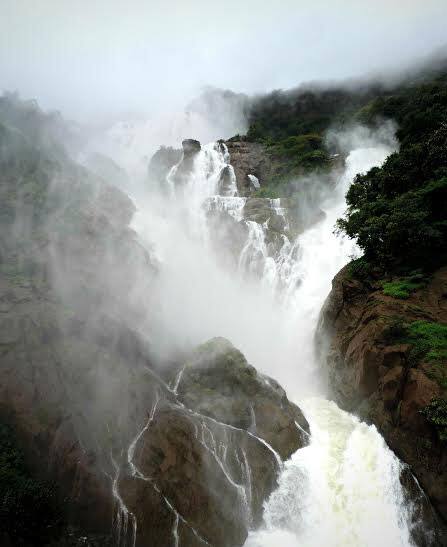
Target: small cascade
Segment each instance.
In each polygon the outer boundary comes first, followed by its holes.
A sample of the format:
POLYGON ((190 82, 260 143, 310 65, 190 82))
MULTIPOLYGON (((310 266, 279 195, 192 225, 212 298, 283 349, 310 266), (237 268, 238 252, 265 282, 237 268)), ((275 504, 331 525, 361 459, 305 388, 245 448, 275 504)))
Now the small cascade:
POLYGON ((239 222, 243 220, 243 209, 245 205, 246 201, 246 197, 231 197, 216 195, 217 196, 212 196, 207 199, 204 204, 204 209, 208 212, 222 212, 226 213, 239 222))
POLYGON ((127 454, 127 458, 128 464, 131 470, 131 475, 136 477, 143 478, 133 462, 136 447, 141 438, 147 430, 148 430, 154 419, 158 404, 159 404, 160 398, 158 390, 156 394, 156 399, 150 413, 146 424, 136 436, 130 444, 128 448, 127 454))
POLYGON ((275 213, 277 215, 281 217, 284 221, 284 230, 288 230, 290 229, 288 221, 286 215, 286 209, 281 206, 281 199, 279 198, 273 198, 275 199, 270 199, 270 204, 271 208, 275 213))
POLYGON ((248 178, 255 189, 259 189, 260 187, 259 179, 254 175, 250 174, 249 173, 248 178))
POLYGON ((115 472, 112 484, 112 493, 116 503, 116 511, 115 515, 114 528, 116 535, 116 543, 117 547, 135 547, 137 528, 137 523, 135 515, 128 509, 121 497, 118 486, 120 471, 120 467, 111 454, 111 459, 115 472), (129 523, 131 526, 129 529, 129 523))
POLYGON ((243 273, 248 272, 263 277, 265 265, 269 257, 265 237, 265 226, 259 224, 253 221, 246 221, 248 229, 248 234, 246 243, 241 252, 239 259, 239 271, 243 273))
MULTIPOLYGON (((245 520, 249 526, 251 519, 251 489, 250 492, 250 499, 247 494, 246 480, 243 484, 238 483, 233 477, 230 469, 227 463, 227 451, 229 443, 227 436, 227 429, 220 429, 225 439, 218 443, 211 429, 203 419, 200 423, 201 434, 196 436, 200 443, 212 456, 222 471, 225 477, 232 487, 236 489, 242 507, 245 515, 245 520)), ((245 467, 241 464, 236 451, 236 455, 243 478, 246 474, 245 467)))
MULTIPOLYGON (((283 469, 283 463, 279 455, 270 444, 269 444, 263 439, 252 432, 247 430, 242 429, 232 425, 221 422, 209 416, 206 416, 190 409, 188 409, 182 406, 190 415, 194 416, 200 420, 200 421, 204 420, 223 428, 227 428, 228 430, 237 432, 245 434, 254 439, 265 447, 270 452, 278 470, 279 471, 283 469)), ((196 438, 198 438, 198 431, 196 428, 196 438)))

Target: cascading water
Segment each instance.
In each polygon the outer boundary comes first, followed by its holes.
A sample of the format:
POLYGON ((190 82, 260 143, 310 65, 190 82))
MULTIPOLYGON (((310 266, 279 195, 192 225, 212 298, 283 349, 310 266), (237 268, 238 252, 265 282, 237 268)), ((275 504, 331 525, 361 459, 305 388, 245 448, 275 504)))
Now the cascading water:
POLYGON ((324 545, 342 547, 407 546, 411 545, 409 523, 411 519, 410 509, 405 502, 399 478, 403 465, 388 448, 375 428, 362 423, 327 400, 317 398, 299 402, 310 423, 311 439, 309 446, 297 451, 287 463, 279 481, 279 487, 271 496, 265 507, 264 528, 251 534, 245 547, 267 547, 279 545, 310 547, 324 545))
MULTIPOLYGON (((334 234, 334 222, 344 212, 346 190, 355 175, 381 163, 392 150, 384 145, 354 149, 347 157, 345 169, 337 184, 321 205, 325 217, 292 241, 284 233, 279 251, 271 254, 266 239, 268 220, 262 224, 243 218, 246 198, 238 196, 234 176, 226 149, 222 145, 212 144, 203 148, 194 159, 193 167, 181 189, 174 188, 175 199, 152 199, 149 205, 138 202, 139 210, 134 220, 134 228, 160 260, 157 312, 161 331, 152 333, 163 353, 175 339, 181 347, 200 343, 216 335, 228 337, 258 369, 275 377, 304 411, 311 428, 310 446, 298 451, 286 464, 279 478, 279 486, 266 503, 263 527, 248 537, 247 547, 278 545, 293 546, 411 546, 409 523, 410 508, 406 507, 399 479, 401 465, 374 427, 369 427, 320 396, 322 389, 313 350, 313 338, 321 307, 329 291, 332 278, 358 251, 353 243, 334 234), (237 267, 232 270, 221 267, 211 246, 207 215, 214 212, 226 214, 233 222, 245 226, 245 241, 240 249, 237 267), (228 177, 225 195, 217 195, 224 171, 228 177), (379 527, 381 531, 380 538, 375 532, 379 527)), ((285 216, 280 200, 269 200, 272 214, 285 216)), ((251 475, 246 471, 247 484, 251 475)))

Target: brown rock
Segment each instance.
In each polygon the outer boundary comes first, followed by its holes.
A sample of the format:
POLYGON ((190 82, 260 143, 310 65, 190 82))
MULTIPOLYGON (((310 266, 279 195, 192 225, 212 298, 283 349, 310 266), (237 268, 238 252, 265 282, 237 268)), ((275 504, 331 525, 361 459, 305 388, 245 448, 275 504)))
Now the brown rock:
MULTIPOLYGON (((342 408, 356 412, 363 418, 376 424, 393 450, 408 464, 441 516, 447 521, 447 452, 445 444, 441 444, 420 411, 434 398, 442 395, 441 387, 425 373, 431 368, 423 363, 412 363, 412 369, 409 361, 410 345, 395 342, 389 332, 389 328, 397 318, 408 323, 419 319, 447 323, 447 308, 444 295, 447 291, 447 267, 435 272, 428 286, 411 295, 406 301, 384 296, 380 283, 365 283, 351 278, 347 268, 343 268, 333 280, 332 290, 323 308, 320 320, 320 334, 316 339, 321 342, 322 354, 326 361, 329 380, 335 398, 342 408)), ((432 522, 426 526, 434 528, 435 539, 431 546, 444 544, 439 534, 443 535, 444 525, 432 522)))
POLYGON ((434 398, 440 395, 441 391, 439 385, 435 382, 429 379, 424 373, 419 370, 414 369, 410 369, 403 392, 401 411, 401 419, 403 425, 415 431, 427 429, 427 425, 425 419, 420 415, 419 411, 427 405, 434 398))

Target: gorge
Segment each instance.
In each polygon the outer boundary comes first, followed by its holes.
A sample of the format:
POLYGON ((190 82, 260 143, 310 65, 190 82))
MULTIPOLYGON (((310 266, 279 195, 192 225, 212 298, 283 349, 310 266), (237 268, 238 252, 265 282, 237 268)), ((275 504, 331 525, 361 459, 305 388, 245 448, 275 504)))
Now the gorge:
MULTIPOLYGON (((445 267, 403 274, 374 262, 361 241, 336 231, 337 220, 353 210, 351 188, 394 167, 393 180, 401 180, 396 164, 403 156, 409 174, 416 177, 408 145, 409 128, 420 130, 431 145, 415 161, 429 178, 446 168, 444 110, 428 128, 412 121, 411 105, 418 103, 405 86, 403 90, 298 92, 280 100, 273 94, 253 102, 248 133, 204 144, 193 134, 178 147, 167 145, 157 150, 141 175, 141 164, 123 167, 118 154, 110 159, 97 148, 98 136, 74 135, 65 121, 9 94, 0 97, 0 353, 0 452, 2 499, 0 539, 7 547, 18 545, 217 546, 444 546, 446 516, 444 423, 429 418, 444 396, 445 267), (290 107, 299 111, 295 127, 284 130, 281 118, 290 118, 290 107), (404 103, 407 110, 385 119, 382 110, 404 103), (320 127, 323 105, 334 117, 320 127), (416 356, 412 350, 423 336, 426 344, 416 356), (273 125, 272 107, 281 123, 273 125), (426 356, 436 349, 435 362, 426 356), (347 102, 355 111, 339 107, 347 102)), ((445 106, 446 75, 417 88, 424 100, 429 92, 445 106)))

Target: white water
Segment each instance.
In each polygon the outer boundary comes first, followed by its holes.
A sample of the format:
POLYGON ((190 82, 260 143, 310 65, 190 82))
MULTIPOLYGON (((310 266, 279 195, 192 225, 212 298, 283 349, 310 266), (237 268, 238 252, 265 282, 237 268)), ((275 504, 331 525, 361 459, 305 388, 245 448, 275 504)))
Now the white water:
POLYGON ((278 545, 306 547, 313 547, 322 545, 334 547, 372 547, 411 546, 409 527, 411 508, 406 507, 400 481, 401 463, 387 447, 383 439, 374 427, 368 426, 337 407, 334 403, 321 398, 315 398, 298 402, 310 423, 311 439, 309 446, 297 451, 287 463, 279 481, 279 486, 265 505, 264 524, 262 530, 251 533, 245 547, 274 547, 278 545))
MULTIPOLYGON (((343 214, 345 206, 344 196, 354 175, 380 164, 392 150, 379 142, 376 146, 352 150, 347 159, 346 168, 336 186, 321 206, 326 216, 292 242, 284 236, 282 249, 275 256, 269 252, 265 237, 265 226, 242 218, 246 198, 216 196, 220 172, 228 163, 227 153, 216 145, 207 146, 196 157, 194 169, 182 190, 173 189, 173 199, 168 203, 153 198, 149 205, 139 202, 140 208, 133 225, 159 259, 161 272, 158 289, 159 299, 154 307, 158 312, 159 332, 153 332, 162 353, 175 341, 182 347, 199 343, 215 335, 225 336, 241 349, 252 364, 277 379, 304 411, 311 428, 311 441, 309 446, 297 452, 286 465, 280 477, 279 486, 267 502, 262 529, 250 534, 246 547, 277 546, 367 546, 410 546, 408 517, 399 480, 400 462, 387 447, 375 428, 367 426, 322 397, 308 398, 323 393, 313 352, 313 337, 321 307, 329 291, 332 278, 357 250, 353 243, 334 234, 334 221, 343 214), (227 212, 237 222, 246 223, 247 235, 235 270, 224 269, 217 259, 209 239, 207 211, 227 212)), ((271 210, 284 215, 279 201, 271 200, 271 210)))

